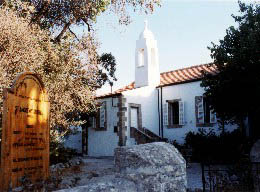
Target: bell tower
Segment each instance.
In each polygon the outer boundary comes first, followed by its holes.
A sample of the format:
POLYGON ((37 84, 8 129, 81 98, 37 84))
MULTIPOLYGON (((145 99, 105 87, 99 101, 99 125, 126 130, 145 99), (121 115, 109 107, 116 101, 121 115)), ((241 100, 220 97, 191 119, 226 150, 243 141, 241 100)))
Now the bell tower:
POLYGON ((139 38, 136 42, 135 59, 135 86, 136 88, 146 86, 155 86, 159 85, 160 81, 159 64, 158 57, 158 53, 157 42, 154 38, 154 36, 152 32, 148 29, 148 23, 146 20, 144 23, 144 28, 143 32, 140 33, 139 38))

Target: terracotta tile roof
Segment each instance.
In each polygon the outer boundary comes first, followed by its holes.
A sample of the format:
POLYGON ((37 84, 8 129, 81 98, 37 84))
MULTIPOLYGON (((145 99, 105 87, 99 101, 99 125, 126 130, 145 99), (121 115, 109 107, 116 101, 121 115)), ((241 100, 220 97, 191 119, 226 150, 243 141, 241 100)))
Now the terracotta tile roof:
POLYGON ((159 87, 164 86, 172 85, 176 84, 185 83, 193 81, 197 81, 201 79, 203 75, 203 72, 213 74, 213 75, 217 73, 218 72, 216 66, 213 64, 205 64, 201 65, 193 66, 176 70, 162 73, 160 75, 160 83, 159 87))
POLYGON ((103 98, 113 96, 120 95, 122 92, 130 90, 135 89, 135 84, 133 81, 132 83, 126 86, 115 91, 111 93, 109 93, 99 96, 96 97, 98 98, 103 98))
MULTIPOLYGON (((198 65, 180 69, 161 73, 160 76, 160 84, 158 87, 170 86, 171 85, 186 83, 201 80, 202 76, 203 76, 203 72, 209 73, 214 75, 218 72, 216 66, 213 64, 201 64, 203 65, 198 65)), ((135 84, 133 81, 132 83, 126 86, 111 93, 106 94, 96 97, 99 98, 103 98, 118 95, 120 95, 122 92, 130 90, 135 89, 135 84)))

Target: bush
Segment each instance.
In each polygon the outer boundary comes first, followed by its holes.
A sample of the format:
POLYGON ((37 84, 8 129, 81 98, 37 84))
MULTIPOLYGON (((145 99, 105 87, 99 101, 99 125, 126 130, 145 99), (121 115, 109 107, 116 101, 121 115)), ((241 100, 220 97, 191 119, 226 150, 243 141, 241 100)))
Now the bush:
POLYGON ((225 132, 218 135, 211 129, 208 132, 204 129, 199 129, 198 133, 191 132, 187 133, 185 139, 185 146, 192 149, 192 160, 199 162, 206 162, 227 163, 231 163, 235 162, 245 155, 249 153, 250 148, 252 144, 240 131, 241 130, 237 129, 232 132, 225 132))
POLYGON ((180 152, 184 149, 184 145, 179 144, 176 140, 168 140, 167 142, 171 144, 177 149, 178 149, 179 153, 180 152))
POLYGON ((76 151, 75 149, 67 148, 61 143, 50 142, 50 164, 53 165, 51 164, 63 163, 67 162, 72 158, 78 155, 79 155, 76 151))

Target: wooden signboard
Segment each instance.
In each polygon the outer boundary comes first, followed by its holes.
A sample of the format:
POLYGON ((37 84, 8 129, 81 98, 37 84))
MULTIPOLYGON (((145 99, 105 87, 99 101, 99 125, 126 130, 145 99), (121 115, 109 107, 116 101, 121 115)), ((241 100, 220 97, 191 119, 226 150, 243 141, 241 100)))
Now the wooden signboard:
POLYGON ((2 134, 1 156, 0 191, 6 191, 12 188, 22 185, 21 178, 25 177, 33 182, 33 183, 47 178, 49 174, 49 111, 50 105, 48 101, 48 97, 43 84, 39 77, 33 73, 27 72, 18 76, 11 89, 4 89, 4 102, 3 111, 2 134))

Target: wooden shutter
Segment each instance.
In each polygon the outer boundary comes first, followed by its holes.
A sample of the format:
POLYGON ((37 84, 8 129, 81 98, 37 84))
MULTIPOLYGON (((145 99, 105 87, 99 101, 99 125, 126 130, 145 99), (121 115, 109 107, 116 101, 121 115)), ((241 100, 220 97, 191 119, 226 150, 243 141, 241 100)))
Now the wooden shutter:
POLYGON ((184 102, 183 101, 179 101, 179 125, 184 125, 185 124, 184 117, 184 102))
POLYGON ((196 96, 195 99, 196 115, 196 120, 197 122, 195 123, 200 124, 204 124, 204 110, 203 101, 203 97, 201 96, 196 96))
POLYGON ((100 122, 99 121, 100 128, 105 128, 106 116, 106 102, 103 102, 101 107, 100 108, 100 120, 99 118, 100 122))
POLYGON ((96 129, 97 128, 96 123, 96 117, 92 117, 92 128, 96 129))
POLYGON ((117 116, 117 110, 114 106, 112 112, 113 110, 113 116, 112 123, 113 121, 113 126, 117 126, 118 117, 117 116))
POLYGON ((210 123, 217 123, 216 113, 212 110, 210 110, 210 123))
POLYGON ((163 104, 163 124, 164 126, 168 126, 168 103, 164 103, 166 104, 163 104))

